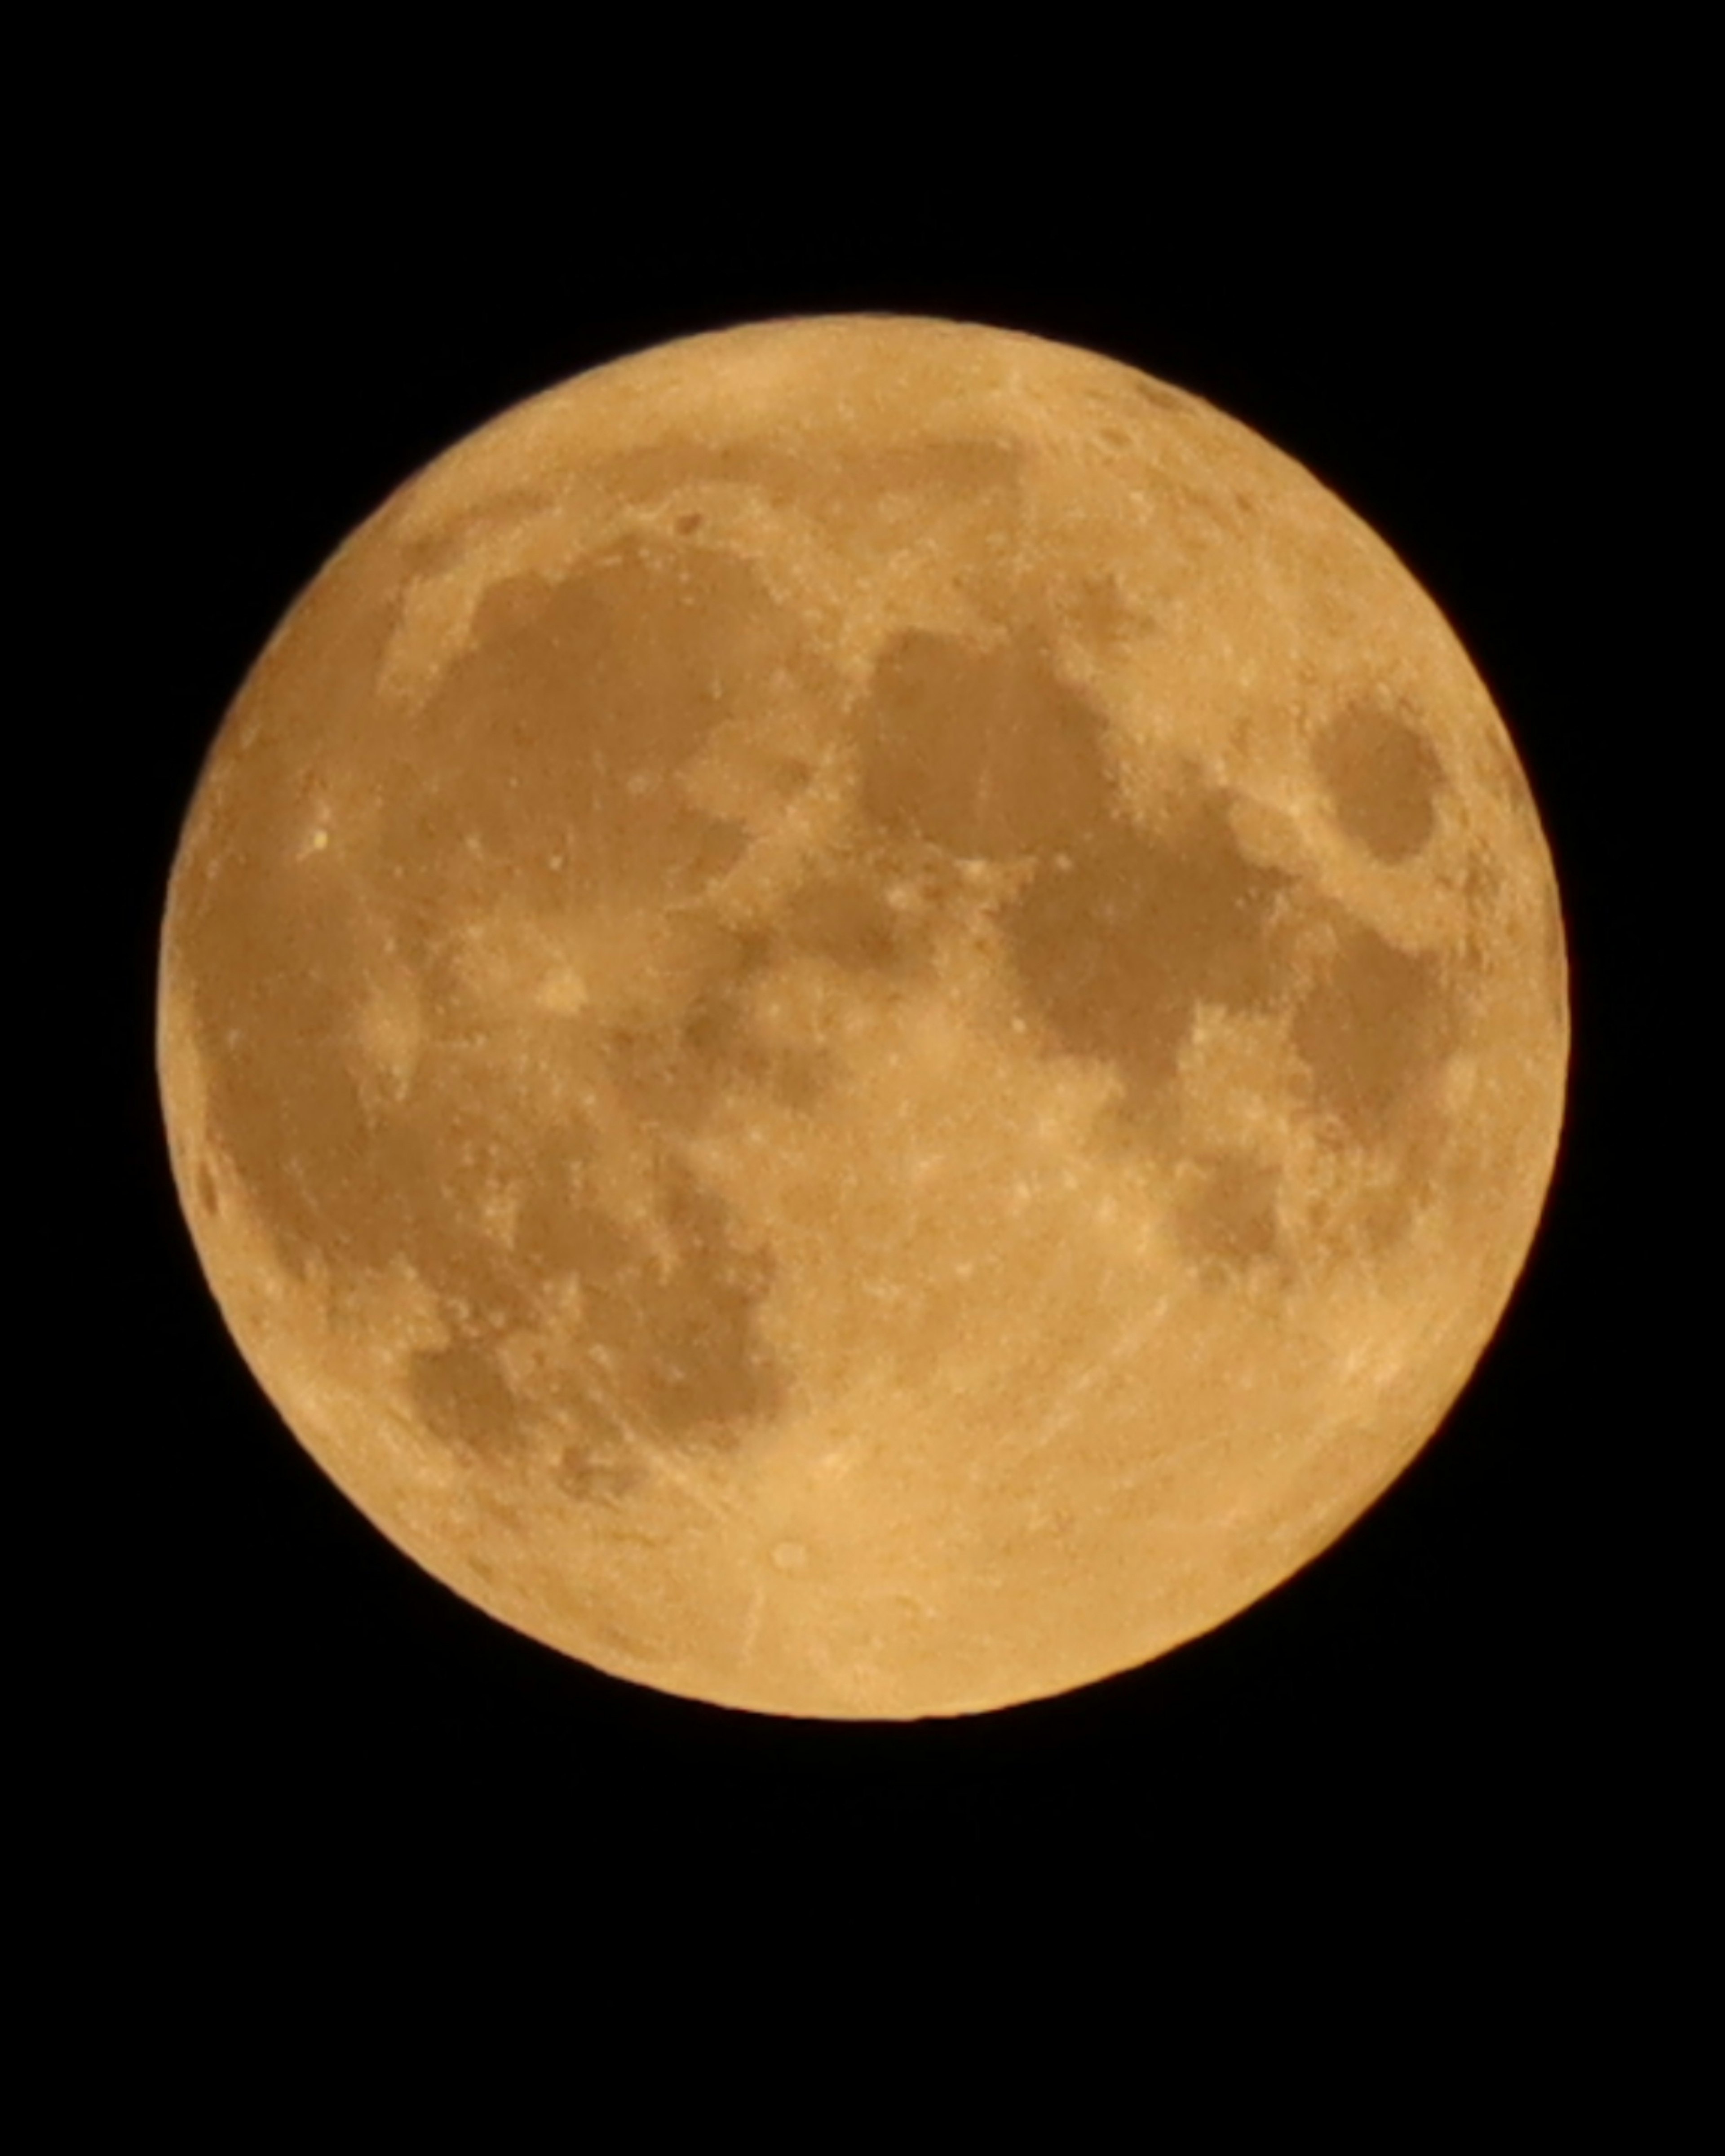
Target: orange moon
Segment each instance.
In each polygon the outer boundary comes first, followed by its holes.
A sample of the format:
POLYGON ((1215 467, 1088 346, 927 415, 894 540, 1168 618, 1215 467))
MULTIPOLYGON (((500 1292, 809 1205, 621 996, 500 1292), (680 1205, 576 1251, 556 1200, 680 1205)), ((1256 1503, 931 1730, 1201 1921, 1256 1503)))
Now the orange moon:
POLYGON ((292 608, 244 684, 207 760, 173 865, 162 936, 157 1058, 175 1182, 211 1289, 255 1378, 314 1459, 385 1535, 447 1585, 506 1623, 604 1671, 671 1692, 773 1714, 891 1719, 974 1712, 1059 1692, 1143 1663, 1230 1618, 1312 1558, 1370 1504, 1439 1427, 1497 1328, 1535 1235, 1561 1132, 1569 1034, 1563 915, 1539 817, 1507 730, 1452 629, 1389 547, 1301 465, 1202 400, 1096 354, 993 327, 858 316, 772 321, 678 341, 601 367, 505 413, 407 483, 347 542, 292 608))

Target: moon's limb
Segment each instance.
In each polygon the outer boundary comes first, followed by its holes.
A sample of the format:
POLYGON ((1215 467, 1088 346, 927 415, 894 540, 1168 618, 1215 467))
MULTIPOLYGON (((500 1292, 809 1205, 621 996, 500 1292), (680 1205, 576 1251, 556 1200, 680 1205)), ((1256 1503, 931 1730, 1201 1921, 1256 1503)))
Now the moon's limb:
POLYGON ((186 823, 163 929, 158 1059, 174 1173, 206 1272, 243 1353, 298 1436, 382 1531, 470 1600, 571 1654, 662 1688, 775 1712, 898 1717, 977 1710, 1058 1691, 1142 1661, 1224 1620, 1315 1554, 1374 1497, 1439 1424, 1493 1332, 1530 1245, 1558 1146, 1568 1042, 1561 909, 1538 819, 1504 726, 1448 625, 1384 544, 1292 461, 1204 403, 1088 353, 969 326, 870 317, 762 325, 640 354, 520 407, 428 469, 355 533, 284 622, 228 716, 186 823))

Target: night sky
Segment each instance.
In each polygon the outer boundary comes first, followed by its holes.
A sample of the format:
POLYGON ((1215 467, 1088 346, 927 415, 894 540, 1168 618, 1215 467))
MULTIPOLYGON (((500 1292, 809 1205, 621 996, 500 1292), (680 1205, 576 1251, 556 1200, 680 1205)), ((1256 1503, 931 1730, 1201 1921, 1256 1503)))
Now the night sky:
POLYGON ((80 930, 101 944, 100 1120, 120 1142, 99 1209, 100 1287, 59 1285, 79 1310, 77 1470, 115 1551, 64 1627, 76 1738, 116 1894, 266 1925, 318 1883, 399 1905, 614 1896, 630 1876, 742 1895, 781 1922, 888 1909, 1109 1905, 1153 1933, 1165 1897, 1209 1881, 1430 1922, 1452 1897, 1568 1907, 1558 1823, 1666 1768, 1645 1666, 1660 1658, 1647 1542, 1672 1496, 1671 1413, 1646 1388, 1648 1265, 1625 1254, 1645 1173, 1626 1094, 1659 989, 1630 892, 1652 866, 1632 756, 1668 714, 1628 698, 1647 531, 1641 465, 1662 403, 1664 321, 1609 170, 1578 135, 1573 187, 1382 167, 1330 184, 1281 163, 1235 211, 1208 210, 1122 151, 1050 172, 1009 131, 968 173, 871 192, 886 160, 686 157, 685 185, 634 191, 572 157, 569 169, 372 157, 357 116, 320 152, 249 145, 239 123, 143 157, 90 232, 77 433, 108 591, 83 631, 101 686, 102 911, 80 930), (671 336, 769 315, 855 310, 941 313, 1091 345, 1209 398, 1308 465, 1390 543, 1448 615, 1505 714, 1545 819, 1569 919, 1576 1035, 1568 1127, 1543 1227, 1499 1336, 1440 1435, 1397 1486, 1317 1564, 1232 1624, 1150 1667, 1070 1697, 974 1720, 898 1727, 771 1722, 632 1689, 509 1633, 418 1572, 359 1517, 300 1450, 252 1382, 203 1285, 170 1183, 151 1065, 155 937, 178 824, 223 711, 271 629, 337 542, 403 479, 502 408, 583 367, 671 336))

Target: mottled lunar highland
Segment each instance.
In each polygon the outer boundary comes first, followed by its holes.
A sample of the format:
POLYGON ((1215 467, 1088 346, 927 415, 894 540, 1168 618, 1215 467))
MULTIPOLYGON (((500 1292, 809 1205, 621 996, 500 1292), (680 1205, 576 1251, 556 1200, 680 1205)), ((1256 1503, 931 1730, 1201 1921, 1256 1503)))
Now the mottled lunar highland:
POLYGON ((1568 1045, 1564 940, 1551 859, 1509 736, 1454 633, 1387 547, 1298 465, 1203 402, 1097 356, 991 328, 865 316, 774 322, 675 343, 601 369, 506 413, 408 483, 347 542, 294 607, 243 688, 206 765, 173 870, 162 942, 158 1055, 172 1164, 199 1255, 237 1343, 291 1430, 382 1532, 449 1586, 511 1625, 604 1670, 676 1693, 789 1715, 899 1717, 992 1709, 1132 1667, 1224 1621, 1307 1562, 1368 1506, 1437 1428, 1494 1332, 1531 1245, 1558 1147, 1568 1045))

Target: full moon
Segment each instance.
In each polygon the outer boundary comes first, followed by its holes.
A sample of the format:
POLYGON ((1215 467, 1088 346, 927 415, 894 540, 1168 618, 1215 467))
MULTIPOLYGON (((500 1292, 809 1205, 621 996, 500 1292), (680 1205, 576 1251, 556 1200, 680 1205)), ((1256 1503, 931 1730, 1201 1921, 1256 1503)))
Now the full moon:
POLYGON ((171 873, 161 944, 157 1062, 174 1178, 207 1279, 243 1357, 303 1446, 379 1530, 439 1580, 507 1625, 603 1671, 670 1692, 775 1715, 897 1719, 991 1711, 1133 1668, 1221 1624, 1309 1562, 1364 1511, 1440 1426, 1496 1330, 1532 1242, 1559 1142, 1569 1040, 1564 931, 1549 850, 1511 737, 1454 632, 1390 549, 1300 465, 1201 399, 1098 355, 989 326, 871 315, 772 321, 685 339, 603 366, 506 413, 413 478, 350 537, 294 605, 243 685, 205 763, 171 873))

